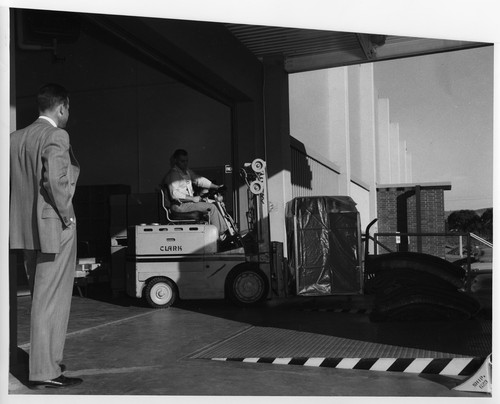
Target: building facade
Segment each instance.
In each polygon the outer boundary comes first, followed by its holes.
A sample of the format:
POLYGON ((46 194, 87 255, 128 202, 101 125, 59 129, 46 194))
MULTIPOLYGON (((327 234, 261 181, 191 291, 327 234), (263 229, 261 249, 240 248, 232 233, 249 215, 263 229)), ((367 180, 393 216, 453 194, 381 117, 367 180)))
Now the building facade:
MULTIPOLYGON (((373 64, 365 64, 290 75, 290 129, 292 137, 292 155, 296 154, 293 144, 301 141, 304 157, 301 164, 292 165, 292 178, 301 178, 302 197, 305 187, 309 196, 319 196, 328 193, 351 196, 357 204, 363 230, 374 218, 379 219, 369 233, 445 233, 444 191, 451 189, 451 183, 441 184, 412 184, 412 156, 405 139, 400 134, 399 124, 391 120, 390 100, 378 97, 373 75, 373 64), (304 186, 304 179, 310 178, 308 186, 304 186), (321 171, 319 165, 324 167, 321 171)), ((377 252, 400 251, 418 251, 444 257, 444 237, 431 236, 403 238, 396 236, 379 238, 387 248, 378 247, 377 252)), ((297 186, 292 182, 292 189, 297 186)))

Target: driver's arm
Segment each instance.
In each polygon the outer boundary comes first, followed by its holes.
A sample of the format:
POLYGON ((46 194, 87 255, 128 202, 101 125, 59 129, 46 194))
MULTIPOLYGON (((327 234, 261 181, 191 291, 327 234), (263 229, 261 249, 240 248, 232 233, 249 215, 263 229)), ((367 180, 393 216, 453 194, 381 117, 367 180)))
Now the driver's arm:
POLYGON ((218 189, 223 186, 222 185, 218 185, 213 183, 208 179, 195 173, 191 170, 189 170, 191 178, 193 182, 193 184, 200 188, 205 189, 218 189))

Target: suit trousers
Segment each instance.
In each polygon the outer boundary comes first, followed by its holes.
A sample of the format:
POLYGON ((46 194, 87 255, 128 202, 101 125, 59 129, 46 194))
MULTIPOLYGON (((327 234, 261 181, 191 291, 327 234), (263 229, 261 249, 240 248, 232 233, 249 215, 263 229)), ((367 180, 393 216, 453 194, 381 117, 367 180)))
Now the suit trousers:
POLYGON ((76 234, 76 226, 72 225, 62 231, 60 252, 56 254, 48 254, 35 250, 24 250, 24 261, 32 294, 29 370, 29 381, 43 381, 55 378, 61 375, 60 362, 62 361, 71 304, 76 266, 77 241, 76 234))

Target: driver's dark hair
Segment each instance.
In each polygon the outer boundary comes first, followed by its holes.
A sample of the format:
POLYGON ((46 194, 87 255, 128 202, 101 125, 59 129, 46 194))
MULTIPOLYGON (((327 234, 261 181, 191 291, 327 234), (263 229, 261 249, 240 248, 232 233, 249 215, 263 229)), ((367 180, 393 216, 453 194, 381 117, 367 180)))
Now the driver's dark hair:
POLYGON ((175 160, 182 156, 187 156, 188 154, 188 152, 186 150, 182 149, 177 149, 172 156, 173 159, 175 160))
POLYGON ((65 106, 67 106, 69 102, 69 95, 67 90, 62 86, 58 84, 48 83, 41 87, 39 91, 37 96, 37 100, 39 112, 43 112, 51 110, 55 107, 62 104, 65 106))

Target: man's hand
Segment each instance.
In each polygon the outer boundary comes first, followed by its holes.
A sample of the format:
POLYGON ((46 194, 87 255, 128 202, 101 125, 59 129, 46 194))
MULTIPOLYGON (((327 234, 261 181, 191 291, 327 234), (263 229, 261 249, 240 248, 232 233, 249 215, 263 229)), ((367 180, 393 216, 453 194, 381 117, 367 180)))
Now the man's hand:
POLYGON ((194 196, 192 199, 193 202, 196 203, 200 202, 201 201, 201 197, 199 196, 194 196))

